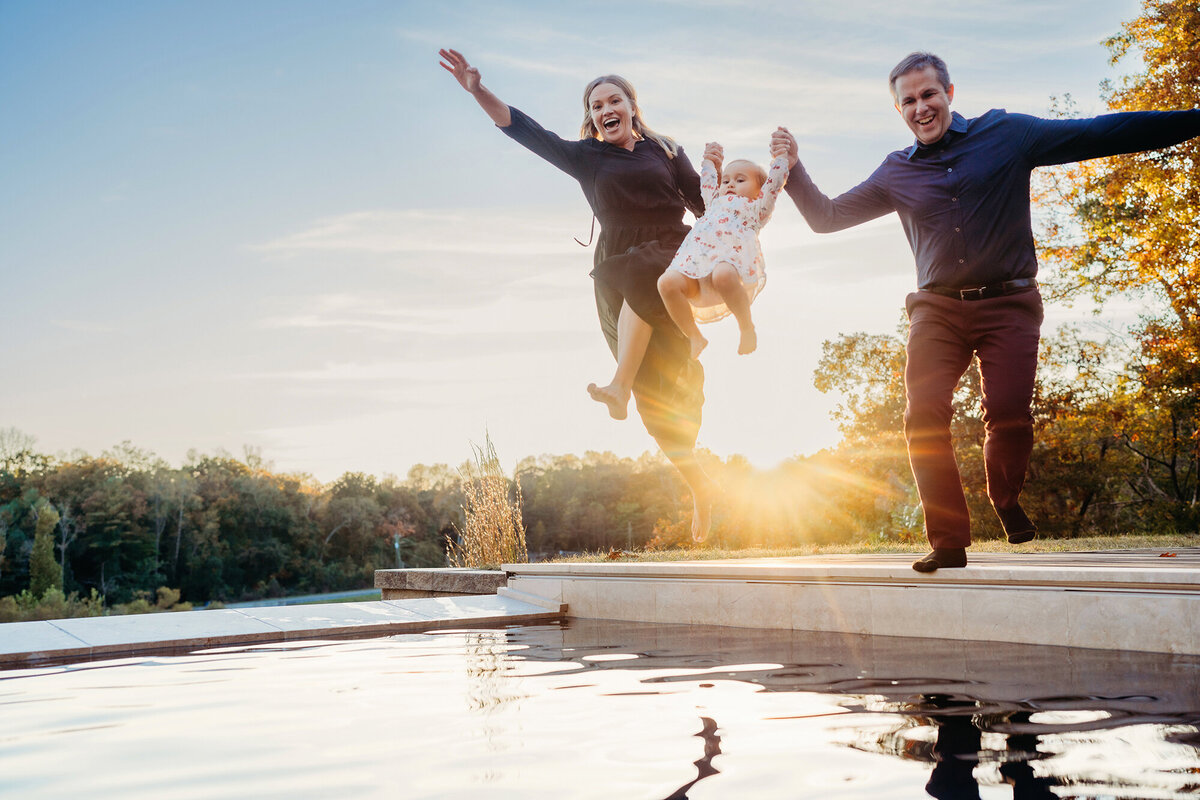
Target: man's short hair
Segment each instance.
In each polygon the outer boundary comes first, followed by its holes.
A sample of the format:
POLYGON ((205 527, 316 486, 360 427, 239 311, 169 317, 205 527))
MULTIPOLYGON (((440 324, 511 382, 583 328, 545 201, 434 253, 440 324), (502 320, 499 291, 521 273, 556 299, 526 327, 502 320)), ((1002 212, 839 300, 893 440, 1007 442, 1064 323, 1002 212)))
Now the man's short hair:
POLYGON ((941 58, 931 53, 918 51, 909 54, 894 67, 889 76, 889 86, 894 98, 896 99, 896 82, 899 77, 914 71, 919 71, 929 67, 933 67, 940 82, 948 92, 951 85, 951 82, 947 66, 941 58))

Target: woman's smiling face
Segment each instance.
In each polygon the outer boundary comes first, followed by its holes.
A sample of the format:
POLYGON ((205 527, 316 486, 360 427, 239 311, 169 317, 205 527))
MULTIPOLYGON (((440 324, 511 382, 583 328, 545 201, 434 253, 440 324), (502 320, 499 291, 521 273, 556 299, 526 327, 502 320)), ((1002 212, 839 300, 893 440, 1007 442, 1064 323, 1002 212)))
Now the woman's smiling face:
POLYGON ((628 97, 613 83, 601 83, 593 89, 589 97, 589 106, 592 122, 605 142, 628 149, 632 149, 636 140, 632 125, 633 107, 628 97))

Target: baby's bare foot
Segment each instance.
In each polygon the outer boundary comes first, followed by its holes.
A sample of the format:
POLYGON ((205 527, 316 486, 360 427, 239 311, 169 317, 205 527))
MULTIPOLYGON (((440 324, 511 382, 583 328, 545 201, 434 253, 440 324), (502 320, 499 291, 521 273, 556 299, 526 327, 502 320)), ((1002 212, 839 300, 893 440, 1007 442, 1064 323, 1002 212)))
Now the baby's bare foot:
POLYGON ((604 387, 598 387, 594 382, 588 385, 587 390, 592 399, 607 406, 610 416, 616 420, 624 420, 627 416, 627 407, 629 399, 629 392, 616 387, 611 384, 604 387))
POLYGON ((693 360, 698 359, 700 355, 707 346, 709 341, 701 335, 697 335, 696 337, 689 337, 690 347, 690 356, 693 360))
POLYGON ((755 328, 752 326, 740 329, 740 336, 738 350, 738 354, 748 354, 754 352, 757 347, 757 337, 755 328))

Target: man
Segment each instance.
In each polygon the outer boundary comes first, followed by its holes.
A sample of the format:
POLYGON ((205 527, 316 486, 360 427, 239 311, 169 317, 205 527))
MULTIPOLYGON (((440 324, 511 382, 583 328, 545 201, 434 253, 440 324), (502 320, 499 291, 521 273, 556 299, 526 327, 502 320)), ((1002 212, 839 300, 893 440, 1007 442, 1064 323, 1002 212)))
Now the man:
POLYGON ((772 156, 787 152, 792 171, 785 189, 814 231, 832 233, 896 211, 915 255, 919 291, 909 294, 905 304, 911 326, 907 345, 905 434, 932 552, 912 564, 918 572, 965 566, 971 524, 950 437, 953 391, 974 356, 979 357, 985 437, 984 454, 988 494, 1011 544, 1033 540, 1037 529, 1018 503, 1033 443, 1031 406, 1042 312, 1030 216, 1029 187, 1032 168, 1122 153, 1165 148, 1200 134, 1200 110, 1111 114, 1089 119, 1048 120, 994 109, 970 121, 949 109, 955 93, 945 63, 934 54, 911 53, 892 70, 889 80, 896 108, 917 139, 911 147, 891 153, 867 180, 832 200, 819 191, 798 161, 797 141, 782 127, 772 135, 772 156))

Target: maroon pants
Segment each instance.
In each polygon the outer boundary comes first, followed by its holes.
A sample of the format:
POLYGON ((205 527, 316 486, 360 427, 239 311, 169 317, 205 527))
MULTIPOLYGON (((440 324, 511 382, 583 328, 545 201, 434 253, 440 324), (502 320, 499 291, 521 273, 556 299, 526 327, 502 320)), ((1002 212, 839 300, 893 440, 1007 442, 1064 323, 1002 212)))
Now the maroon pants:
POLYGON ((951 441, 952 396, 973 355, 979 357, 985 437, 984 452, 988 496, 996 508, 1009 508, 1016 504, 1024 482, 1033 443, 1031 406, 1043 309, 1039 291, 1032 289, 1021 293, 981 300, 965 301, 928 292, 915 292, 907 296, 906 307, 911 326, 907 345, 905 433, 911 465, 924 512, 927 537, 934 548, 961 548, 971 543, 969 514, 951 441))

